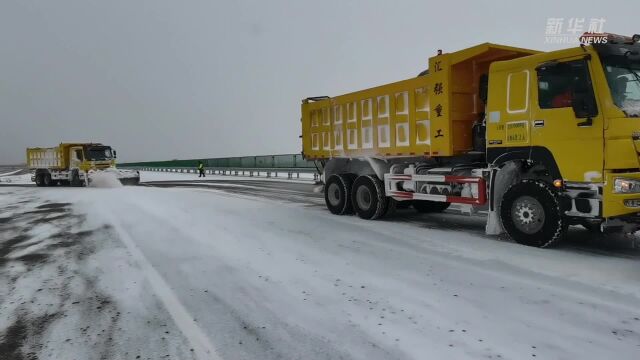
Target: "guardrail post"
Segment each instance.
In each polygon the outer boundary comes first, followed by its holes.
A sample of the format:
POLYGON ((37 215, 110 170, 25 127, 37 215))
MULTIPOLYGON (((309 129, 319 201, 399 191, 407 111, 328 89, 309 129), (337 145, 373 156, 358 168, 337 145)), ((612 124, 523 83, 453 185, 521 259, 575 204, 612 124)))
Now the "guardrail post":
POLYGON ((300 175, 299 171, 296 175, 296 176, 299 180, 300 177, 300 175))

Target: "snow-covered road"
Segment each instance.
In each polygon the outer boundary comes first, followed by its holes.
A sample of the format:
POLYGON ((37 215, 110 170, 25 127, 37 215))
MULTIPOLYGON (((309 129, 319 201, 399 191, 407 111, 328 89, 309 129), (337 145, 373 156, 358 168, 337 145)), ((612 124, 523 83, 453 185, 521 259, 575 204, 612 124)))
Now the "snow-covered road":
POLYGON ((130 187, 110 189, 42 188, 1 187, 0 195, 0 358, 25 359, 34 354, 40 359, 160 359, 475 359, 482 358, 515 359, 640 359, 640 256, 633 249, 596 247, 584 252, 574 241, 587 235, 586 231, 572 230, 573 243, 558 249, 531 249, 503 239, 483 236, 480 229, 468 231, 474 220, 450 220, 454 215, 438 215, 445 227, 435 228, 427 222, 389 220, 371 222, 352 217, 332 216, 313 200, 301 203, 297 197, 255 196, 214 186, 195 188, 130 187))

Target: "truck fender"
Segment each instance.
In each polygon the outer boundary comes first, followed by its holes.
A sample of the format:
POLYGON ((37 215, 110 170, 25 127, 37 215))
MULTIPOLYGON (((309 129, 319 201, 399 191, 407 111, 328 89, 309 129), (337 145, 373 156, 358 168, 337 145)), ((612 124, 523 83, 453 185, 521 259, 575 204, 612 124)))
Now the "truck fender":
POLYGON ((323 170, 323 179, 326 181, 332 174, 353 174, 357 176, 375 174, 380 180, 384 180, 384 174, 389 172, 391 165, 384 160, 375 158, 365 157, 363 158, 355 158, 351 159, 347 158, 334 158, 327 161, 323 170))
POLYGON ((390 166, 385 160, 369 157, 365 157, 365 159, 369 164, 371 168, 380 180, 384 180, 384 174, 390 172, 390 166))
POLYGON ((487 162, 495 166, 499 166, 510 161, 521 160, 525 160, 531 163, 542 165, 548 172, 551 179, 562 179, 562 178, 559 168, 551 151, 545 147, 539 146, 528 146, 524 147, 487 148, 487 162))

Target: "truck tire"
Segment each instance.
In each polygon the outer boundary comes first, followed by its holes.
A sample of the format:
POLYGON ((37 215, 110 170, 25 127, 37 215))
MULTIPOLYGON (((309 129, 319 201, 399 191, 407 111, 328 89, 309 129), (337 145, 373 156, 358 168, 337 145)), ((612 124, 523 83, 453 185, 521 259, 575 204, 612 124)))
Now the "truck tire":
POLYGON ((71 181, 70 179, 71 186, 78 187, 82 186, 82 183, 80 179, 79 173, 77 169, 74 169, 72 172, 71 177, 71 181))
POLYGON ((329 177, 324 187, 325 203, 330 212, 336 215, 350 214, 352 211, 352 206, 350 194, 354 176, 350 174, 334 174, 329 177))
POLYGON ((47 186, 48 187, 53 186, 55 185, 54 181, 53 181, 50 173, 44 173, 43 176, 43 186, 47 186))
POLYGON ((388 198, 385 196, 383 184, 375 175, 361 175, 353 183, 351 194, 353 206, 354 210, 359 217, 363 219, 372 220, 379 218, 387 212, 388 208, 388 198))
POLYGON ((511 186, 503 195, 500 210, 500 216, 504 228, 511 238, 520 244, 543 248, 558 243, 563 237, 567 228, 567 223, 563 217, 559 195, 544 182, 535 180, 524 180, 511 186))
POLYGON ((36 186, 40 187, 44 186, 44 174, 42 173, 36 173, 35 178, 35 182, 36 186))
POLYGON ((412 205, 415 210, 420 213, 433 213, 442 212, 447 209, 451 204, 447 202, 441 202, 425 200, 413 200, 412 205))

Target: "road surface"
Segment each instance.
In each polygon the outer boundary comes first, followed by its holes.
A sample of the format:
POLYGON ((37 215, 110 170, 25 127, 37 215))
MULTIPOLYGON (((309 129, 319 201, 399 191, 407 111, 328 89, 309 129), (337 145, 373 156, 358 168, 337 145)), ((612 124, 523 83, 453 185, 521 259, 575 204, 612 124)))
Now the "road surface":
POLYGON ((103 189, 0 186, 0 358, 15 359, 449 359, 604 359, 637 359, 640 354, 640 253, 631 247, 633 236, 599 237, 577 228, 571 230, 568 242, 555 249, 533 249, 515 244, 505 238, 484 236, 481 217, 464 217, 451 214, 417 215, 406 209, 388 220, 370 222, 353 217, 329 215, 314 184, 215 177, 200 184, 194 179, 147 182, 146 186, 103 189))

